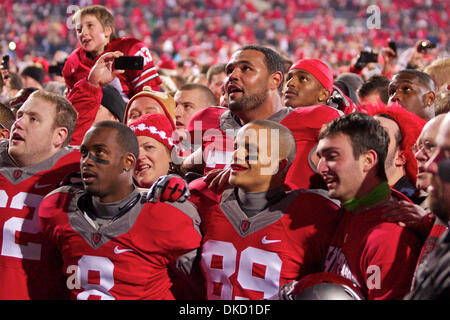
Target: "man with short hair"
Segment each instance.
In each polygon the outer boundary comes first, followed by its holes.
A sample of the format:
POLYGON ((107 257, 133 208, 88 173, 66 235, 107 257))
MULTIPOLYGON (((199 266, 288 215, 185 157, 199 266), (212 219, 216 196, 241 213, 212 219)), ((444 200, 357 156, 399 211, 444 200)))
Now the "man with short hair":
POLYGON ((284 101, 285 105, 294 108, 317 105, 325 105, 333 90, 333 73, 329 67, 323 62, 317 59, 303 59, 294 63, 287 74, 284 95, 284 101))
MULTIPOLYGON (((229 164, 230 160, 232 142, 238 130, 245 124, 255 120, 267 119, 281 123, 290 129, 295 137, 298 153, 286 177, 286 183, 288 187, 293 189, 315 187, 321 186, 321 178, 316 175, 312 149, 317 143, 317 135, 322 125, 342 114, 338 109, 323 105, 300 108, 295 109, 283 106, 281 97, 284 81, 284 66, 282 57, 270 48, 250 45, 237 50, 232 56, 227 64, 226 69, 227 76, 224 81, 224 87, 228 102, 228 110, 222 110, 216 118, 215 124, 217 129, 215 135, 222 134, 219 138, 203 140, 203 149, 206 154, 202 157, 198 157, 199 150, 186 160, 183 164, 188 164, 194 158, 199 162, 205 158, 204 165, 208 170, 217 169, 222 169, 229 164)), ((228 181, 229 169, 215 176, 211 172, 209 181, 219 186, 224 184, 228 181)), ((208 118, 208 112, 217 114, 217 110, 207 108, 203 115, 208 118)))
POLYGON ((203 234, 201 267, 206 281, 207 299, 220 299, 224 300, 239 299, 268 299, 277 295, 280 286, 319 270, 327 249, 331 235, 339 220, 338 205, 329 199, 324 190, 297 190, 286 192, 284 188, 285 176, 296 155, 295 139, 287 128, 276 122, 267 120, 255 120, 243 126, 237 133, 231 166, 230 185, 221 195, 216 197, 205 191, 192 190, 191 201, 196 205, 202 218, 201 230, 203 234))
POLYGON ((67 186, 59 188, 45 197, 39 208, 39 217, 42 230, 61 255, 63 266, 61 270, 67 278, 67 287, 70 291, 72 299, 84 300, 93 299, 151 299, 155 300, 174 299, 174 294, 170 272, 175 271, 189 279, 197 254, 201 239, 199 228, 200 221, 196 210, 190 202, 179 203, 147 202, 146 195, 140 192, 133 183, 133 174, 139 151, 138 141, 132 130, 122 123, 114 121, 103 121, 95 124, 86 134, 80 147, 81 156, 80 167, 84 189, 67 186))
POLYGON ((426 121, 398 105, 382 106, 368 107, 368 112, 378 120, 388 133, 390 139, 387 156, 385 162, 386 173, 389 185, 394 189, 404 194, 413 202, 417 204, 422 201, 419 196, 419 192, 416 188, 417 172, 417 162, 414 156, 413 150, 413 146, 426 122, 426 121))
POLYGON ((425 73, 417 70, 409 69, 399 71, 396 75, 394 75, 389 85, 388 94, 389 92, 389 104, 396 102, 409 111, 417 115, 427 121, 435 116, 434 106, 435 96, 435 85, 431 77, 425 73))
POLYGON ((222 63, 217 64, 213 65, 208 69, 206 76, 208 89, 209 88, 214 94, 216 99, 216 101, 214 105, 219 106, 221 101, 223 82, 226 76, 225 69, 226 64, 222 63))
POLYGON ((80 155, 78 150, 68 147, 75 125, 77 114, 69 101, 57 95, 38 90, 33 92, 17 112, 16 120, 12 126, 9 140, 0 140, 0 236, 1 240, 0 263, 0 299, 60 299, 65 297, 62 278, 59 272, 60 266, 54 262, 54 252, 50 250, 47 240, 40 231, 39 227, 37 209, 43 197, 57 186, 70 173, 79 171, 79 163, 80 155))
POLYGON ((384 162, 388 151, 389 136, 379 122, 369 115, 361 113, 351 113, 334 120, 323 127, 320 133, 317 151, 319 157, 318 170, 327 186, 329 197, 339 200, 342 204, 344 210, 331 242, 324 265, 324 271, 335 273, 351 280, 359 287, 367 299, 401 299, 409 289, 417 260, 422 244, 415 233, 394 223, 386 222, 382 217, 384 208, 407 198, 389 187, 386 176, 384 162))
POLYGON ((215 97, 213 92, 207 87, 201 84, 190 83, 183 86, 176 91, 174 98, 176 105, 175 109, 176 129, 185 129, 186 126, 194 113, 205 108, 210 107, 215 105, 215 97))
POLYGON ((373 75, 368 79, 358 88, 357 93, 358 97, 362 104, 371 103, 376 104, 381 100, 384 104, 388 104, 389 97, 388 93, 388 89, 390 81, 388 77, 381 75, 373 75))
MULTIPOLYGON (((426 165, 426 169, 432 176, 430 190, 431 209, 434 215, 444 224, 449 226, 450 216, 450 177, 450 113, 447 113, 440 126, 437 138, 437 148, 429 160, 426 165)), ((435 250, 430 253, 423 264, 418 271, 414 288, 406 298, 412 300, 438 300, 450 298, 450 275, 449 271, 450 259, 450 234, 447 230, 439 241, 435 250)))

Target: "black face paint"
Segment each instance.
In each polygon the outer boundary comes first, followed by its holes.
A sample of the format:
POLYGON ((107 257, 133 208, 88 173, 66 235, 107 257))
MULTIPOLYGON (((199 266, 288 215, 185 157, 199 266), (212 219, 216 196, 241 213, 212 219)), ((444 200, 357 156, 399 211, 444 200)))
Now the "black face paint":
POLYGON ((96 157, 90 153, 89 152, 88 156, 90 159, 98 163, 106 165, 110 164, 110 161, 108 160, 104 160, 96 157))
POLYGON ((450 159, 443 159, 445 160, 441 160, 438 164, 438 174, 441 180, 450 183, 450 159))

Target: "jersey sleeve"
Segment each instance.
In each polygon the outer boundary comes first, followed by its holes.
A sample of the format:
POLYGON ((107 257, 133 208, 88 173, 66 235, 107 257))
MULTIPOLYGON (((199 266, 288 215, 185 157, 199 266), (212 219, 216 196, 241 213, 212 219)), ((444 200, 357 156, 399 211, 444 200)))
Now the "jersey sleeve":
POLYGON ((68 191, 72 188, 66 186, 57 189, 51 192, 41 201, 38 212, 39 216, 39 222, 41 230, 46 237, 54 244, 58 244, 58 225, 65 219, 67 219, 67 214, 65 214, 66 207, 72 197, 71 193, 68 191))
POLYGON ((197 211, 193 205, 187 202, 181 203, 157 202, 156 204, 148 203, 147 210, 150 209, 147 222, 141 223, 142 228, 146 229, 142 231, 143 241, 152 241, 152 245, 149 245, 150 250, 157 252, 171 263, 184 254, 200 247, 201 237, 200 228, 200 219, 197 211), (150 238, 146 240, 147 234, 150 238), (156 225, 154 221, 159 221, 156 225))
POLYGON ((142 56, 144 59, 144 65, 142 70, 127 70, 125 73, 129 83, 131 91, 133 95, 141 91, 145 86, 149 86, 152 90, 156 91, 160 91, 159 87, 162 82, 161 78, 160 78, 151 55, 150 51, 143 42, 139 41, 131 45, 127 55, 138 56, 142 56))
POLYGON ((76 110, 78 114, 75 130, 72 136, 71 145, 80 145, 86 132, 89 130, 95 119, 101 104, 102 96, 102 87, 94 87, 88 83, 87 79, 82 79, 75 84, 72 90, 68 94, 67 98, 76 110))

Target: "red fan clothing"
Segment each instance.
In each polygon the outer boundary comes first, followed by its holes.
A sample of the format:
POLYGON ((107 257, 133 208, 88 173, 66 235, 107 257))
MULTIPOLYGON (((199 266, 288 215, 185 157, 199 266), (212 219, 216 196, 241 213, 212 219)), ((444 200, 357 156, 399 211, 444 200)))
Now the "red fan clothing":
POLYGON ((198 227, 200 222, 197 212, 190 202, 180 203, 149 203, 136 189, 131 196, 136 200, 126 213, 98 227, 90 216, 90 207, 84 204, 91 196, 84 191, 68 187, 63 187, 50 194, 43 200, 39 210, 41 228, 62 255, 63 263, 63 272, 67 278, 67 286, 71 293, 71 298, 80 300, 91 299, 175 299, 171 291, 172 281, 169 275, 169 266, 172 262, 186 267, 185 262, 193 260, 196 250, 200 245, 201 237, 198 227))
MULTIPOLYGON (((124 55, 135 56, 144 56, 144 65, 143 70, 127 70, 110 83, 113 86, 120 92, 126 101, 139 92, 146 86, 150 86, 152 90, 159 91, 159 86, 162 82, 152 59, 150 51, 143 42, 133 38, 128 37, 126 38, 118 38, 109 42, 105 48, 104 53, 117 51, 121 51, 124 55)), ((72 51, 65 64, 62 73, 68 88, 70 91, 79 80, 87 78, 91 69, 94 65, 96 61, 100 56, 95 59, 88 57, 86 51, 80 47, 72 51)))
POLYGON ((192 201, 196 204, 202 219, 201 229, 203 234, 201 266, 206 280, 207 298, 227 300, 234 299, 267 299, 278 294, 279 287, 312 272, 317 272, 323 262, 333 231, 338 224, 339 214, 338 205, 326 197, 323 190, 310 191, 298 190, 285 193, 283 197, 255 215, 248 217, 241 208, 235 194, 235 189, 228 189, 223 192, 219 203, 208 195, 202 196, 193 191, 192 201))
POLYGON ((56 188, 67 174, 79 171, 80 154, 78 150, 70 148, 63 148, 52 157, 35 165, 24 167, 17 167, 8 155, 8 141, 3 139, 0 143, 0 245, 0 300, 9 299, 13 300, 38 299, 58 299, 64 297, 63 279, 60 275, 60 266, 55 263, 56 256, 50 245, 40 231, 37 210, 44 196, 56 188))
MULTIPOLYGON (((361 290, 367 299, 371 300, 394 299, 402 299, 410 289, 413 275, 422 244, 422 242, 415 233, 394 223, 386 222, 381 217, 383 213, 381 209, 385 206, 386 202, 379 203, 359 213, 344 212, 331 243, 324 266, 324 271, 336 273, 353 281, 361 290)), ((392 190, 392 201, 409 200, 399 192, 392 190)))

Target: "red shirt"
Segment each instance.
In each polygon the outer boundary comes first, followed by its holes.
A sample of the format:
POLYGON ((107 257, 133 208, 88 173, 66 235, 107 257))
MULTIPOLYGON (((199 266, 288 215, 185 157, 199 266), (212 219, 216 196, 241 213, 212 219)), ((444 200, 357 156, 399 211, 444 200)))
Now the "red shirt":
MULTIPOLYGON (((372 207, 363 212, 356 213, 344 212, 339 225, 336 230, 328 252, 324 271, 336 273, 353 281, 361 289, 367 300, 402 299, 409 291, 417 260, 421 249, 422 243, 415 233, 394 223, 386 222, 382 217, 381 204, 372 207)), ((393 190, 392 196, 396 200, 406 200, 407 198, 393 190)))
POLYGON ((42 299, 57 299, 64 298, 62 278, 59 271, 59 265, 55 261, 55 252, 51 250, 51 245, 40 231, 37 209, 45 195, 56 188, 66 175, 79 170, 80 152, 66 147, 49 159, 35 165, 24 167, 17 167, 12 163, 7 154, 8 140, 3 140, 0 144, 0 247, 0 300, 7 299, 15 300, 42 299))
MULTIPOLYGON (((113 86, 120 92, 126 101, 139 92, 146 86, 150 86, 152 90, 159 91, 159 86, 162 82, 154 64, 149 50, 143 42, 133 38, 118 38, 108 43, 105 49, 104 53, 117 51, 121 51, 124 55, 137 56, 144 56, 144 65, 143 70, 127 70, 110 83, 113 86)), ((70 54, 65 64, 62 73, 68 88, 70 91, 79 80, 87 78, 92 67, 100 56, 93 59, 87 57, 86 52, 80 46, 70 54)))

